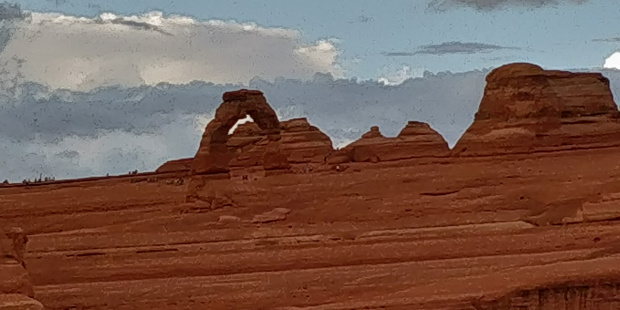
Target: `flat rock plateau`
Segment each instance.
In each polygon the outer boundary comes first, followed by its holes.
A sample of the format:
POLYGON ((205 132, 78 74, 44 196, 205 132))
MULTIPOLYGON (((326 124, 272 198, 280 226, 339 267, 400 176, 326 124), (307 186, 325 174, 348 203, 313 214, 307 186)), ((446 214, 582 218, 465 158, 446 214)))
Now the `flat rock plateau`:
POLYGON ((0 309, 276 309, 280 310, 443 309, 620 309, 620 119, 606 78, 599 74, 550 71, 531 64, 512 63, 489 72, 484 95, 474 122, 453 149, 427 124, 411 121, 397 137, 386 137, 374 126, 358 140, 341 149, 333 149, 330 139, 305 118, 280 121, 259 90, 242 90, 225 93, 213 120, 206 126, 195 157, 164 162, 156 172, 23 184, 5 184, 0 187, 0 227, 4 229, 0 266, 0 309), (229 135, 230 128, 248 114, 256 122, 240 125, 229 135))

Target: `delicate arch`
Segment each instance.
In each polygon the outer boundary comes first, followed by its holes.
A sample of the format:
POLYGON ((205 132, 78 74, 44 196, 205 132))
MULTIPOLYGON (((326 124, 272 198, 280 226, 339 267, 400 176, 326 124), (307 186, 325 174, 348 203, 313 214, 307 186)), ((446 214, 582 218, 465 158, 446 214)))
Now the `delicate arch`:
POLYGON ((201 174, 224 173, 229 171, 229 163, 232 158, 227 145, 229 130, 240 120, 249 115, 254 121, 264 132, 275 140, 279 140, 280 126, 279 121, 275 112, 269 105, 260 91, 243 89, 238 91, 226 92, 223 96, 223 103, 217 108, 214 119, 207 125, 201 139, 200 145, 192 164, 192 172, 195 174, 201 174))

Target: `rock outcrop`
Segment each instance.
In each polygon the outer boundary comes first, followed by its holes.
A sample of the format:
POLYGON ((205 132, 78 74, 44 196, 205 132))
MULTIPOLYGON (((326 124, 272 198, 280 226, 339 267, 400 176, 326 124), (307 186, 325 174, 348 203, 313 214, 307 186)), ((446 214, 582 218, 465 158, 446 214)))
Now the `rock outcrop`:
MULTIPOLYGON (((333 151, 332 143, 329 137, 317 128, 309 124, 306 118, 299 118, 280 122, 280 139, 281 147, 280 152, 285 156, 287 161, 294 164, 309 163, 323 163, 327 155, 333 151)), ((266 147, 269 143, 268 137, 262 132, 256 123, 249 122, 238 126, 229 139, 228 144, 230 151, 235 153, 235 156, 231 162, 231 167, 249 167, 261 165, 262 154, 266 153, 266 147)))
POLYGON ((360 162, 371 162, 392 161, 424 157, 445 157, 449 155, 449 151, 448 144, 439 133, 434 130, 426 123, 414 121, 410 121, 396 138, 387 138, 382 135, 377 126, 371 127, 370 131, 362 135, 361 139, 354 142, 330 156, 328 160, 329 163, 360 162))
POLYGON ((279 153, 280 145, 280 124, 275 111, 269 106, 261 91, 243 89, 238 91, 226 92, 223 96, 223 103, 217 108, 214 119, 207 125, 200 142, 199 148, 192 162, 192 174, 205 174, 222 173, 230 171, 229 164, 233 156, 229 150, 227 144, 229 131, 238 121, 249 115, 268 138, 268 149, 263 158, 266 170, 286 168, 289 163, 283 162, 281 156, 273 156, 279 153))
MULTIPOLYGON (((321 163, 325 162, 325 157, 333 151, 331 139, 316 127, 311 125, 306 118, 298 118, 279 122, 279 145, 271 148, 270 155, 268 146, 272 144, 269 136, 254 122, 241 123, 228 138, 226 145, 230 160, 229 167, 234 168, 262 167, 268 169, 288 168, 288 164, 321 163)), ((158 173, 186 171, 190 171, 193 158, 168 161, 157 169, 158 173)))
POLYGON ((497 68, 489 73, 486 79, 487 83, 482 100, 474 121, 453 149, 453 154, 461 156, 477 156, 562 150, 571 149, 606 147, 620 145, 620 123, 618 119, 618 110, 609 87, 609 80, 598 73, 574 73, 562 71, 544 70, 536 65, 524 63, 514 63, 497 68))
POLYGON ((0 309, 43 309, 43 306, 37 301, 33 299, 34 295, 34 289, 28 273, 25 267, 24 255, 26 243, 28 239, 21 228, 12 228, 6 234, 0 231, 0 309))

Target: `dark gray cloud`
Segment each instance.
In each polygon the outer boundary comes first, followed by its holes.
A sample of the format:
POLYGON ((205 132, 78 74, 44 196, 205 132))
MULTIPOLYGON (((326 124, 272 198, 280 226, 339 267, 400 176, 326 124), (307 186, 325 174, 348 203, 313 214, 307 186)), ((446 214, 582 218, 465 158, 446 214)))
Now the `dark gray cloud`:
POLYGON ((373 21, 374 20, 372 17, 364 16, 366 15, 361 15, 356 18, 356 19, 349 21, 349 23, 369 23, 373 21))
POLYGON ((444 11, 455 8, 464 7, 468 7, 480 11, 491 11, 517 7, 526 8, 539 8, 564 4, 582 4, 591 0, 431 0, 428 6, 429 9, 435 11, 444 11))
POLYGON ((403 57, 414 56, 420 54, 440 55, 449 54, 465 54, 486 53, 498 50, 519 50, 519 48, 513 47, 507 47, 498 45, 474 42, 464 42, 452 41, 450 42, 446 42, 439 44, 424 45, 418 50, 414 52, 401 51, 393 52, 385 52, 384 55, 392 57, 403 57))
POLYGON ((620 37, 615 37, 611 38, 606 38, 594 39, 591 41, 596 42, 612 42, 610 43, 616 42, 620 42, 620 37))
POLYGON ((171 36, 172 34, 163 30, 163 29, 159 27, 146 22, 143 22, 131 20, 127 20, 123 18, 118 17, 110 20, 102 20, 101 18, 97 18, 96 21, 101 24, 108 23, 123 25, 139 30, 153 31, 161 33, 167 35, 171 36))
POLYGON ((416 54, 415 52, 385 52, 383 53, 385 56, 394 57, 405 57, 417 55, 416 54))

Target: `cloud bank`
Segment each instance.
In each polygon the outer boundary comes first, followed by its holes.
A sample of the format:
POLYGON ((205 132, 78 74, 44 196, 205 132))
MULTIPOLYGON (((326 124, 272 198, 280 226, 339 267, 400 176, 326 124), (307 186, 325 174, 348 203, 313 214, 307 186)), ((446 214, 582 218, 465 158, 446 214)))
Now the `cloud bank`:
MULTIPOLYGON (((160 12, 152 12, 137 16, 121 16, 110 13, 104 13, 94 18, 77 17, 58 14, 33 12, 26 18, 11 22, 18 31, 13 31, 0 54, 0 64, 17 58, 23 61, 20 70, 12 75, 21 75, 24 79, 54 88, 88 91, 103 86, 121 85, 125 86, 154 85, 162 82, 182 84, 196 80, 223 84, 228 83, 246 83, 257 75, 267 80, 279 77, 310 79, 317 71, 342 76, 343 72, 336 62, 339 53, 334 39, 327 39, 308 44, 302 41, 300 32, 291 29, 261 27, 254 24, 215 20, 203 21, 184 16, 165 15, 160 12)), ((3 14, 13 16, 18 13, 5 9, 3 14)))

